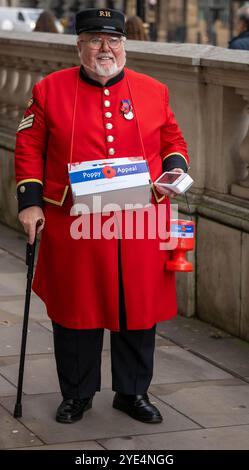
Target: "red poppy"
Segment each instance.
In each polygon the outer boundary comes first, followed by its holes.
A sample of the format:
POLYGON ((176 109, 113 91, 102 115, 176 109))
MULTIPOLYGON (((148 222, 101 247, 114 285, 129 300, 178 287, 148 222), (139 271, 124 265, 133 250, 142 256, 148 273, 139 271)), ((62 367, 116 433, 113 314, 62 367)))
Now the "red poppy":
POLYGON ((116 176, 116 170, 112 168, 113 167, 106 165, 108 166, 105 166, 102 170, 102 172, 106 178, 114 178, 112 177, 116 176))
POLYGON ((123 114, 127 114, 132 110, 132 106, 131 105, 130 100, 126 99, 128 100, 122 100, 121 103, 120 109, 123 114))

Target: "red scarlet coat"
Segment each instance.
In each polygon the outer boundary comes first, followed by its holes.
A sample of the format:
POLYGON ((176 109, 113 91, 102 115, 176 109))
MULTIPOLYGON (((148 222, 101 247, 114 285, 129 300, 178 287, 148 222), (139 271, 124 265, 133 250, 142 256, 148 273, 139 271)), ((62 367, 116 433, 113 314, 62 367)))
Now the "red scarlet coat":
MULTIPOLYGON (((167 87, 150 77, 126 69, 123 77, 103 87, 79 78, 79 66, 50 74, 34 86, 32 103, 26 111, 17 133, 16 154, 16 175, 20 198, 29 195, 29 205, 37 205, 36 197, 32 195, 31 187, 43 188, 44 209, 46 221, 42 234, 38 259, 33 285, 33 289, 46 305, 49 317, 54 321, 66 327, 78 329, 93 328, 106 328, 119 331, 118 252, 118 239, 73 239, 70 234, 70 227, 75 218, 69 215, 72 202, 67 170, 70 154, 76 84, 79 79, 75 111, 75 124, 72 155, 75 162, 107 158, 145 155, 153 182, 161 173, 163 160, 169 162, 175 158, 182 161, 185 166, 188 161, 187 148, 169 105, 167 87), (120 110, 121 100, 130 99, 135 118, 127 121, 120 110), (110 135, 115 139, 111 143, 106 139, 110 135), (105 126, 112 123, 111 130, 105 126)), ((167 251, 160 249, 158 236, 150 240, 146 234, 144 239, 120 239, 121 261, 128 329, 150 329, 155 323, 172 318, 177 313, 175 281, 174 273, 165 271, 165 262, 169 255, 167 251)), ((158 203, 169 209, 169 202, 164 197, 158 199, 155 195, 152 199, 153 206, 158 210, 158 203)), ((102 223, 107 221, 108 215, 102 215, 102 223)))

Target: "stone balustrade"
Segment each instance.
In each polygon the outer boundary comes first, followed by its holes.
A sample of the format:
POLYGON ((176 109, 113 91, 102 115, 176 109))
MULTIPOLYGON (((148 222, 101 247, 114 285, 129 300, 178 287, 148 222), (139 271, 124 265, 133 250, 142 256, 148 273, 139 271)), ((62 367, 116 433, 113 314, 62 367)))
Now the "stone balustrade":
MULTIPOLYGON (((249 339, 249 226, 249 52, 228 50, 211 46, 171 44, 127 41, 127 66, 156 78, 169 86, 171 104, 189 147, 191 162, 190 172, 196 183, 188 194, 191 213, 197 224, 197 244, 195 252, 190 255, 195 265, 195 273, 177 274, 179 306, 180 313, 189 316, 196 315, 236 335, 249 339)), ((15 186, 13 168, 13 152, 15 141, 15 130, 20 120, 28 100, 32 95, 33 84, 47 74, 59 69, 79 65, 74 36, 33 33, 0 33, 0 218, 4 223, 20 229, 16 219, 15 186)), ((184 198, 178 198, 181 216, 187 217, 187 205, 184 198)))

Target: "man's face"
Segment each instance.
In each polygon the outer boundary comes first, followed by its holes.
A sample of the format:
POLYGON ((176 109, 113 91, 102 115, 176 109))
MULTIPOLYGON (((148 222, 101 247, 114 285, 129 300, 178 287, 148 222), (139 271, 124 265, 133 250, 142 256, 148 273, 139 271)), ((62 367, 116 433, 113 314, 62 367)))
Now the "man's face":
POLYGON ((237 33, 240 34, 245 31, 246 31, 247 27, 245 21, 244 21, 240 19, 237 20, 236 29, 237 33))
POLYGON ((118 74, 123 69, 126 60, 126 56, 123 41, 120 42, 117 48, 111 48, 108 44, 107 40, 111 38, 115 37, 115 34, 97 33, 81 33, 79 37, 77 44, 81 63, 87 71, 91 71, 95 75, 99 77, 112 77, 118 74), (93 49, 89 40, 95 39, 99 39, 99 38, 103 40, 100 49, 93 49))

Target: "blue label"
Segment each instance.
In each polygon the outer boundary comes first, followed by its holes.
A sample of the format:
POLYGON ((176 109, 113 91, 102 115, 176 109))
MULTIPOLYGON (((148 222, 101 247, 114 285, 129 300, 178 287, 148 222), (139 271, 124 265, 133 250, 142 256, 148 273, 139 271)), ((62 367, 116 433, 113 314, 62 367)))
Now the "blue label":
POLYGON ((194 226, 192 225, 185 225, 171 224, 171 230, 172 232, 185 233, 189 234, 190 233, 194 233, 194 226))
POLYGON ((93 181, 108 178, 123 176, 133 174, 148 173, 148 168, 146 162, 138 162, 140 163, 135 163, 123 165, 110 166, 107 164, 102 168, 96 168, 78 171, 69 173, 70 181, 72 185, 76 183, 93 181))

